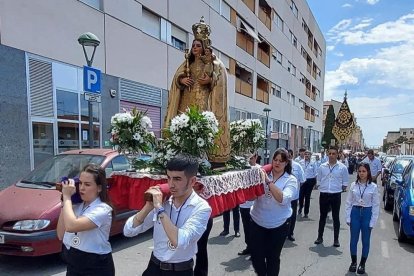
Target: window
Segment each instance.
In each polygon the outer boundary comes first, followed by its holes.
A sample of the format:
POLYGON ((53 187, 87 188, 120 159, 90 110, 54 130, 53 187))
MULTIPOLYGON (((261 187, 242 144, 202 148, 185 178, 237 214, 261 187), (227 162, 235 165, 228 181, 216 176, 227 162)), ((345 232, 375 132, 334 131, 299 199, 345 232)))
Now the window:
POLYGON ((211 8, 212 8, 219 13, 220 13, 220 4, 221 0, 210 0, 210 4, 211 8))
POLYGON ((280 128, 280 121, 278 120, 272 120, 272 131, 275 132, 279 132, 280 128))
POLYGON ((276 59, 278 63, 282 64, 282 53, 280 53, 280 52, 276 50, 276 59))
POLYGON ((290 103, 291 99, 291 97, 290 94, 291 96, 290 92, 287 91, 287 102, 290 103))
POLYGON ((291 0, 291 3, 290 8, 295 16, 297 19, 298 17, 298 9, 296 5, 293 0, 291 0))
POLYGON ((223 1, 221 3, 221 10, 220 14, 229 21, 230 21, 231 17, 230 19, 231 13, 231 9, 229 5, 223 1))
POLYGON ((297 39, 295 35, 294 35, 292 31, 290 31, 291 41, 292 45, 296 46, 295 47, 296 49, 297 45, 297 39))
POLYGON ((160 39, 160 25, 161 27, 160 21, 160 17, 145 9, 142 9, 142 31, 145 33, 158 39, 160 39))
POLYGON ((276 13, 276 17, 275 15, 276 21, 276 25, 283 33, 283 27, 284 23, 281 17, 276 13))
POLYGON ((290 61, 288 61, 287 69, 289 73, 290 71, 291 73, 291 69, 292 65, 290 61))
POLYGON ((281 87, 277 85, 275 87, 275 96, 279 97, 280 99, 281 97, 281 87))
POLYGON ((186 47, 187 35, 187 33, 174 25, 171 25, 171 44, 176 48, 182 51, 184 51, 186 47))
POLYGON ((291 95, 291 101, 292 105, 295 105, 295 97, 292 93, 291 95))
POLYGON ((296 67, 292 65, 292 69, 291 72, 293 76, 296 76, 296 67))
POLYGON ((223 63, 225 65, 226 69, 229 69, 230 67, 230 58, 225 54, 221 52, 220 55, 220 59, 223 63))
POLYGON ((403 135, 406 135, 408 133, 404 132, 403 131, 403 135))
POLYGON ((78 120, 79 118, 78 96, 78 93, 71 92, 60 90, 56 90, 57 106, 57 115, 58 119, 73 120, 78 120))
POLYGON ((79 0, 82 2, 94 8, 102 11, 103 9, 102 10, 102 5, 101 0, 79 0))

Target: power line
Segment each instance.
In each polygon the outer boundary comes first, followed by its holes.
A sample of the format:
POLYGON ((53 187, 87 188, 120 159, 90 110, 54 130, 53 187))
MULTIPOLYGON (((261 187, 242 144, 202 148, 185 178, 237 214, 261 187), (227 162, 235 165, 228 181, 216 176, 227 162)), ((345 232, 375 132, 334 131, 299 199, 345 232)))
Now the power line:
POLYGON ((366 117, 356 117, 358 120, 363 119, 376 119, 380 118, 395 117, 401 116, 405 115, 414 114, 414 112, 406 112, 408 113, 403 113, 391 115, 380 116, 366 117))

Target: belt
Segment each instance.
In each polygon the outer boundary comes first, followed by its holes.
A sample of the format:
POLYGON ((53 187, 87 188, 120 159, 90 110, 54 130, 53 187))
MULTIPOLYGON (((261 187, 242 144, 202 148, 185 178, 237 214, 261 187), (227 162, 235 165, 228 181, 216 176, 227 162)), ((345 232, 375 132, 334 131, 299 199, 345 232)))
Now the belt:
POLYGON ((373 206, 364 206, 354 205, 352 206, 359 209, 364 208, 370 208, 373 206))
POLYGON ((171 263, 163 262, 158 259, 152 254, 151 253, 151 258, 150 260, 162 270, 169 271, 184 271, 188 270, 193 269, 194 263, 193 259, 192 259, 188 261, 177 263, 171 263))

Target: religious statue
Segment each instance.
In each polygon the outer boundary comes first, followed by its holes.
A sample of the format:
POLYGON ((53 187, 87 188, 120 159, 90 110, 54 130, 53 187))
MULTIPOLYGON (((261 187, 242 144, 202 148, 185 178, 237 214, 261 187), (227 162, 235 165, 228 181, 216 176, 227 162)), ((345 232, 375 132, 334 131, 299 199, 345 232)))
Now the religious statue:
POLYGON ((218 120, 221 133, 216 142, 218 147, 214 152, 209 155, 209 161, 213 163, 223 163, 227 162, 230 156, 230 141, 228 111, 227 100, 227 73, 224 65, 212 51, 210 37, 210 26, 204 22, 204 16, 200 21, 192 26, 193 33, 195 38, 190 52, 186 51, 185 60, 179 67, 174 76, 169 93, 167 112, 164 125, 166 128, 170 123, 171 119, 180 113, 185 111, 188 106, 197 106, 200 110, 213 112, 218 120))

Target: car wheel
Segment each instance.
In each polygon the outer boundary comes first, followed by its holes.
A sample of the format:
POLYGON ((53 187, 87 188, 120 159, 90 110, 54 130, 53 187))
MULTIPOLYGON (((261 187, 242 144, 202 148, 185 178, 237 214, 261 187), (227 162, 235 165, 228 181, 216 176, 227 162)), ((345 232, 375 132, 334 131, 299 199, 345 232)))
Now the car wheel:
POLYGON ((403 223, 401 215, 399 220, 398 237, 398 241, 401 242, 405 242, 407 241, 407 237, 405 233, 404 232, 403 227, 403 223))
POLYGON ((389 197, 388 191, 386 189, 385 191, 384 207, 384 209, 388 211, 392 211, 393 209, 393 203, 389 197))
POLYGON ((398 215, 396 209, 396 208, 394 205, 393 212, 393 221, 398 221, 398 215))

